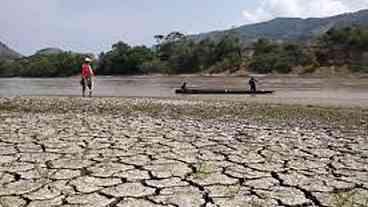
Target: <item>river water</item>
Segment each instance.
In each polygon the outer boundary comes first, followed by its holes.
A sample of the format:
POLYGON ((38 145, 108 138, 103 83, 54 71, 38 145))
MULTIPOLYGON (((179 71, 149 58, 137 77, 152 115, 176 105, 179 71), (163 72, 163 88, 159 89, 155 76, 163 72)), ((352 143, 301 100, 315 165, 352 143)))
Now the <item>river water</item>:
MULTIPOLYGON (((255 96, 243 95, 175 95, 174 89, 180 87, 181 83, 186 81, 189 87, 225 89, 248 89, 248 79, 243 77, 213 77, 191 76, 123 76, 121 77, 101 76, 97 78, 94 94, 96 96, 148 97, 171 97, 187 99, 231 100, 238 101, 300 104, 346 106, 357 106, 368 107, 368 79, 350 78, 311 78, 289 77, 258 77, 258 89, 265 90, 275 90, 276 94, 255 96)), ((79 96, 81 93, 81 88, 79 84, 79 77, 72 77, 70 78, 4 78, 0 79, 0 96, 79 96)))

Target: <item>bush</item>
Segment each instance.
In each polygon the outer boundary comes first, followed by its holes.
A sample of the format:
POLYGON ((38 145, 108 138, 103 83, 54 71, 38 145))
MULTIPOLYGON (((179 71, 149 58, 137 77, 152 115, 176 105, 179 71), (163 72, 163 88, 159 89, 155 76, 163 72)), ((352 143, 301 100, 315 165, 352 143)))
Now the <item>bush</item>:
POLYGON ((139 74, 143 72, 139 68, 143 63, 152 61, 154 55, 151 49, 144 46, 138 46, 132 47, 125 43, 120 41, 112 46, 112 50, 111 50, 106 53, 101 53, 99 56, 98 73, 102 75, 125 74, 139 74))
POLYGON ((139 66, 140 71, 145 74, 158 73, 171 73, 169 66, 167 62, 161 61, 157 59, 147 62, 145 62, 139 66))
POLYGON ((267 40, 261 39, 254 44, 255 51, 253 57, 249 66, 252 71, 260 73, 270 73, 274 71, 281 73, 287 73, 291 72, 293 67, 303 65, 310 64, 314 61, 314 56, 306 53, 300 45, 296 44, 276 44, 267 40))
POLYGON ((307 74, 314 73, 316 70, 316 66, 314 65, 308 65, 306 66, 305 66, 303 71, 302 74, 307 74))
POLYGON ((14 61, 10 60, 8 61, 4 61, 0 63, 0 77, 12 77, 17 76, 20 72, 24 70, 24 68, 21 63, 14 61))
POLYGON ((276 62, 275 58, 277 58, 273 55, 265 55, 261 56, 258 56, 254 57, 249 66, 251 70, 251 71, 259 73, 271 73, 273 69, 273 67, 276 62))
POLYGON ((273 69, 278 72, 281 73, 290 73, 291 71, 291 67, 286 61, 285 63, 282 59, 280 60, 276 60, 278 61, 274 64, 273 69))
POLYGON ((352 72, 367 73, 368 73, 368 65, 362 65, 354 64, 356 65, 351 65, 350 69, 351 69, 352 72))

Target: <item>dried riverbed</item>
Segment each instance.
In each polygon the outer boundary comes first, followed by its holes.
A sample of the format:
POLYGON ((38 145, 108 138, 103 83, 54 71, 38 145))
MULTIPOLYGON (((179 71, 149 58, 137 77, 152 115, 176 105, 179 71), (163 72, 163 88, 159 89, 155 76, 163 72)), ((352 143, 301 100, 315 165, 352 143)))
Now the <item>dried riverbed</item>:
POLYGON ((188 206, 327 206, 368 206, 368 110, 363 108, 328 108, 309 106, 257 104, 222 101, 197 101, 170 99, 126 98, 97 98, 91 99, 60 97, 18 97, 14 98, 0 98, 0 206, 7 207, 28 206, 188 206))

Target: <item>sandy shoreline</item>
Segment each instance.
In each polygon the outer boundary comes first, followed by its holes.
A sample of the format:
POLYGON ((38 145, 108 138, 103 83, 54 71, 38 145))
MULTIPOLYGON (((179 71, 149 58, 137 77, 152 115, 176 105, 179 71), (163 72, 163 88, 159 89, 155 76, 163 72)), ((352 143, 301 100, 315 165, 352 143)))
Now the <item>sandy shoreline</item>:
POLYGON ((368 195, 368 108, 339 108, 293 105, 260 104, 228 101, 145 98, 112 98, 44 97, 1 97, 0 105, 0 206, 186 206, 337 206, 340 199, 350 196, 355 205, 365 205, 368 195))

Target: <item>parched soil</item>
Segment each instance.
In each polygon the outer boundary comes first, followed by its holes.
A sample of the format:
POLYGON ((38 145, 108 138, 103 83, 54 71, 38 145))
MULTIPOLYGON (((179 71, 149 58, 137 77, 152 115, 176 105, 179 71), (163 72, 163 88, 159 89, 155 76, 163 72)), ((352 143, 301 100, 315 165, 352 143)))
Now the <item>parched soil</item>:
POLYGON ((220 101, 195 101, 168 99, 126 98, 103 98, 89 99, 61 97, 18 97, 14 98, 0 98, 0 207, 79 206, 172 206, 201 206, 205 207, 230 206, 368 206, 368 110, 360 108, 325 108, 314 106, 260 105, 220 101))

